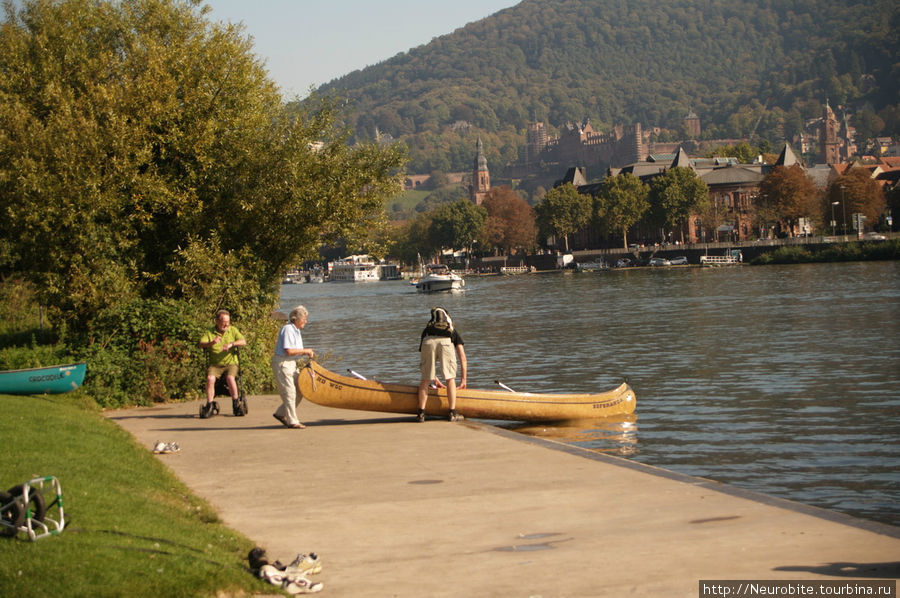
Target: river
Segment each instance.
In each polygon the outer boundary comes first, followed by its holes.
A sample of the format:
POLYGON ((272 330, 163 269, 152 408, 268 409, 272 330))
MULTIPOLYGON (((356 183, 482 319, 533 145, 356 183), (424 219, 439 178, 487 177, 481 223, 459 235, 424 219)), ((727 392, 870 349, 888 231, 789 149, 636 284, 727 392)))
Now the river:
POLYGON ((433 306, 446 306, 465 340, 471 387, 494 388, 496 379, 520 391, 583 392, 606 390, 626 378, 637 393, 637 410, 633 416, 569 426, 493 423, 529 434, 553 438, 594 450, 871 520, 900 524, 900 261, 779 266, 708 268, 682 267, 618 270, 589 273, 564 272, 468 278, 465 292, 426 296, 404 281, 283 285, 281 303, 284 312, 301 303, 311 311, 303 339, 319 353, 325 366, 342 373, 349 367, 364 375, 398 383, 417 383, 418 337, 433 306))

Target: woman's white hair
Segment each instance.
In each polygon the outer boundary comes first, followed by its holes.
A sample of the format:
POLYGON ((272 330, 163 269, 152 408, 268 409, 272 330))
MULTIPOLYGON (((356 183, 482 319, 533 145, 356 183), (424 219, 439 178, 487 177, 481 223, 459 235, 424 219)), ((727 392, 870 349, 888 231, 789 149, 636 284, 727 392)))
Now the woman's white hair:
POLYGON ((294 322, 308 316, 308 310, 304 306, 300 305, 292 309, 289 315, 289 321, 294 322))

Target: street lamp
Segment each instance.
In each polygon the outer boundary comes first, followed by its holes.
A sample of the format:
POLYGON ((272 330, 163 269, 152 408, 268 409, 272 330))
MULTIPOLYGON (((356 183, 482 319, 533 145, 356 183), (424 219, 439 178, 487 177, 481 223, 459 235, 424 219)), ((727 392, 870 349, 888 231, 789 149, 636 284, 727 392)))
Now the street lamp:
POLYGON ((842 200, 841 198, 843 216, 842 225, 842 234, 845 238, 847 233, 846 228, 847 221, 846 216, 845 189, 843 185, 840 186, 842 193, 842 200))
POLYGON ((838 202, 831 202, 831 208, 832 216, 831 220, 832 232, 832 236, 835 236, 835 226, 836 224, 834 210, 834 206, 838 205, 840 203, 838 202))

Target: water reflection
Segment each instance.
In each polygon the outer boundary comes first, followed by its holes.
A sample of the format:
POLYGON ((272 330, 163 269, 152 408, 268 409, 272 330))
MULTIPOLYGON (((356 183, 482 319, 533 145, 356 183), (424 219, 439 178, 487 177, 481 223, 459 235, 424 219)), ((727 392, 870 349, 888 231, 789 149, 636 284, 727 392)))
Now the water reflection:
POLYGON ((589 448, 594 451, 613 455, 626 457, 637 453, 637 414, 626 414, 603 419, 556 422, 551 424, 519 422, 496 422, 495 425, 527 435, 555 440, 589 448))
POLYGON ((900 301, 900 262, 884 262, 710 269, 664 268, 578 274, 564 273, 468 279, 465 293, 424 296, 405 283, 289 285, 283 287, 283 308, 302 302, 312 311, 303 337, 318 350, 329 350, 335 361, 325 364, 339 372, 349 367, 367 376, 400 383, 417 382, 418 339, 431 307, 441 304, 449 310, 465 338, 471 387, 492 388, 496 379, 522 392, 591 392, 611 388, 627 378, 638 397, 636 420, 560 426, 513 426, 523 433, 542 435, 643 462, 869 518, 900 524, 900 301))

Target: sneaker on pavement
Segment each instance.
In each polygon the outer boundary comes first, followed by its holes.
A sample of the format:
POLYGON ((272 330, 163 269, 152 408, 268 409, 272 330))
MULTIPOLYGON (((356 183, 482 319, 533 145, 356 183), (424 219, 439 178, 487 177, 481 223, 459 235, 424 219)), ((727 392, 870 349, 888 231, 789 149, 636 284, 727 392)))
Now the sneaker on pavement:
POLYGON ((286 573, 305 575, 310 575, 319 573, 322 569, 322 564, 320 559, 315 553, 303 554, 301 553, 296 556, 294 560, 290 563, 286 569, 286 573))

